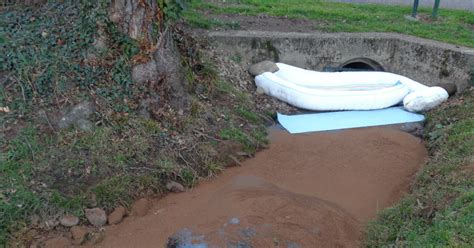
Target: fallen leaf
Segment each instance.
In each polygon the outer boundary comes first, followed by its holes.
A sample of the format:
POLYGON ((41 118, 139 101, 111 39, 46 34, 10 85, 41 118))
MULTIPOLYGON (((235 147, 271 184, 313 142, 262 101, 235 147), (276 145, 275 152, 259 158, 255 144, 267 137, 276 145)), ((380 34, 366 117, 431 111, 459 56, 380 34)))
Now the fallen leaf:
POLYGON ((10 111, 9 107, 8 106, 6 107, 0 107, 0 112, 9 113, 10 111))

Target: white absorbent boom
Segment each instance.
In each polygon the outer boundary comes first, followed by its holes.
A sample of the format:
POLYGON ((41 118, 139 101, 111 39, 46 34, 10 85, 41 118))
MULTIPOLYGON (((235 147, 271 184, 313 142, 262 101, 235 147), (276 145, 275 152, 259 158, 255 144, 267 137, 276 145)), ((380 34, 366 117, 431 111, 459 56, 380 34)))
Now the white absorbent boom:
POLYGON ((256 85, 269 95, 277 98, 299 108, 322 111, 328 110, 365 110, 386 108, 403 102, 405 109, 412 112, 426 111, 435 107, 448 99, 448 92, 440 87, 429 87, 403 76, 385 72, 320 72, 307 70, 281 63, 277 63, 279 70, 273 73, 265 72, 255 77, 256 85))

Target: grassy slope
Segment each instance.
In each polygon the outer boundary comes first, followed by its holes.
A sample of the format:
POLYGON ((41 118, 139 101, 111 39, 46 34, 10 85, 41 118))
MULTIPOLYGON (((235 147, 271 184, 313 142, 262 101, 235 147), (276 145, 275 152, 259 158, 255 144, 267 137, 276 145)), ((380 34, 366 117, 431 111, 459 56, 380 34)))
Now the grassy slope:
POLYGON ((419 174, 412 188, 412 192, 396 205, 381 212, 377 220, 370 224, 366 240, 366 244, 370 247, 396 246, 407 247, 474 247, 474 241, 474 104, 474 93, 472 89, 470 91, 439 108, 428 113, 428 124, 426 128, 426 136, 428 147, 432 155, 426 165, 419 174))
POLYGON ((21 242, 28 242, 27 237, 21 233, 22 228, 31 224, 29 220, 35 214, 43 222, 63 213, 75 214, 84 220, 83 208, 94 205, 109 210, 118 205, 128 205, 134 198, 148 194, 160 194, 166 191, 164 185, 170 180, 178 181, 186 186, 192 186, 199 177, 213 176, 230 163, 225 156, 230 152, 244 151, 252 154, 266 140, 261 117, 253 114, 251 102, 246 94, 239 92, 227 83, 218 81, 216 71, 209 62, 197 63, 198 71, 192 71, 188 68, 187 74, 193 99, 191 110, 181 117, 172 111, 164 110, 159 120, 143 118, 137 114, 138 103, 143 95, 157 93, 143 85, 134 85, 131 81, 131 68, 134 56, 139 51, 136 43, 118 32, 110 22, 105 28, 109 38, 109 49, 97 52, 98 60, 92 64, 85 63, 84 59, 90 51, 98 20, 105 20, 104 7, 98 8, 94 0, 84 4, 71 1, 61 4, 49 3, 39 9, 21 8, 0 13, 0 44, 6 53, 2 60, 0 71, 1 75, 8 75, 8 79, 0 84, 0 107, 9 106, 10 113, 0 113, 0 246, 9 239, 17 239, 21 242), (43 109, 50 117, 59 114, 58 109, 67 106, 64 102, 77 103, 84 100, 89 100, 97 103, 98 109, 92 120, 95 124, 93 132, 84 132, 73 127, 61 130, 53 127, 48 119, 39 114, 43 109), (230 151, 225 150, 229 144, 234 148, 230 151), (199 87, 199 97, 193 94, 199 87))
MULTIPOLYGON (((318 25, 316 29, 328 32, 393 32, 407 34, 425 38, 432 39, 465 46, 474 47, 474 14, 468 11, 450 10, 441 9, 437 20, 428 20, 417 22, 407 21, 404 16, 411 13, 411 7, 358 4, 334 3, 312 0, 227 0, 226 4, 216 5, 203 0, 195 0, 192 9, 211 10, 216 14, 223 13, 229 13, 249 15, 255 15, 266 14, 274 16, 286 16, 292 18, 305 18, 317 21, 318 25)), ((238 23, 226 23, 220 22, 216 19, 208 19, 194 11, 188 11, 186 18, 189 22, 202 27, 209 27, 215 25, 222 25, 232 27, 238 27, 238 23)), ((430 16, 430 9, 421 8, 419 13, 424 16, 430 16)))

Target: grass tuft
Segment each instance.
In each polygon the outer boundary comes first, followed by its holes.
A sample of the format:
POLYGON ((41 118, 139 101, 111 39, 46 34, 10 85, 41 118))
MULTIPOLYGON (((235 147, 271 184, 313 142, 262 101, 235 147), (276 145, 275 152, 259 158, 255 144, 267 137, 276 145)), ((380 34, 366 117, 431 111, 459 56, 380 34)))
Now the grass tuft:
POLYGON ((474 195, 474 114, 474 93, 472 89, 464 95, 452 100, 440 108, 428 113, 428 124, 426 128, 426 141, 431 154, 430 159, 417 177, 411 193, 395 206, 382 211, 376 220, 369 225, 365 244, 370 247, 389 247, 393 246, 410 247, 472 247, 474 243, 474 195))

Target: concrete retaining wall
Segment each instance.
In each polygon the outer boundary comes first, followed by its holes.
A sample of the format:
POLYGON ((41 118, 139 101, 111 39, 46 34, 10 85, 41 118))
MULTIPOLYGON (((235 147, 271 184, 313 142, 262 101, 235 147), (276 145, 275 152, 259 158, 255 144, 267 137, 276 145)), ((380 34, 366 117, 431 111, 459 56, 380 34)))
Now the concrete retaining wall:
POLYGON ((267 59, 313 70, 320 70, 327 65, 336 67, 352 59, 361 57, 371 59, 379 63, 387 71, 407 76, 427 85, 434 85, 450 83, 454 83, 460 92, 470 84, 474 85, 474 49, 466 48, 414 37, 389 33, 289 33, 254 31, 227 31, 223 32, 211 32, 207 35, 215 49, 223 49, 240 56, 247 62, 254 63, 267 59))

